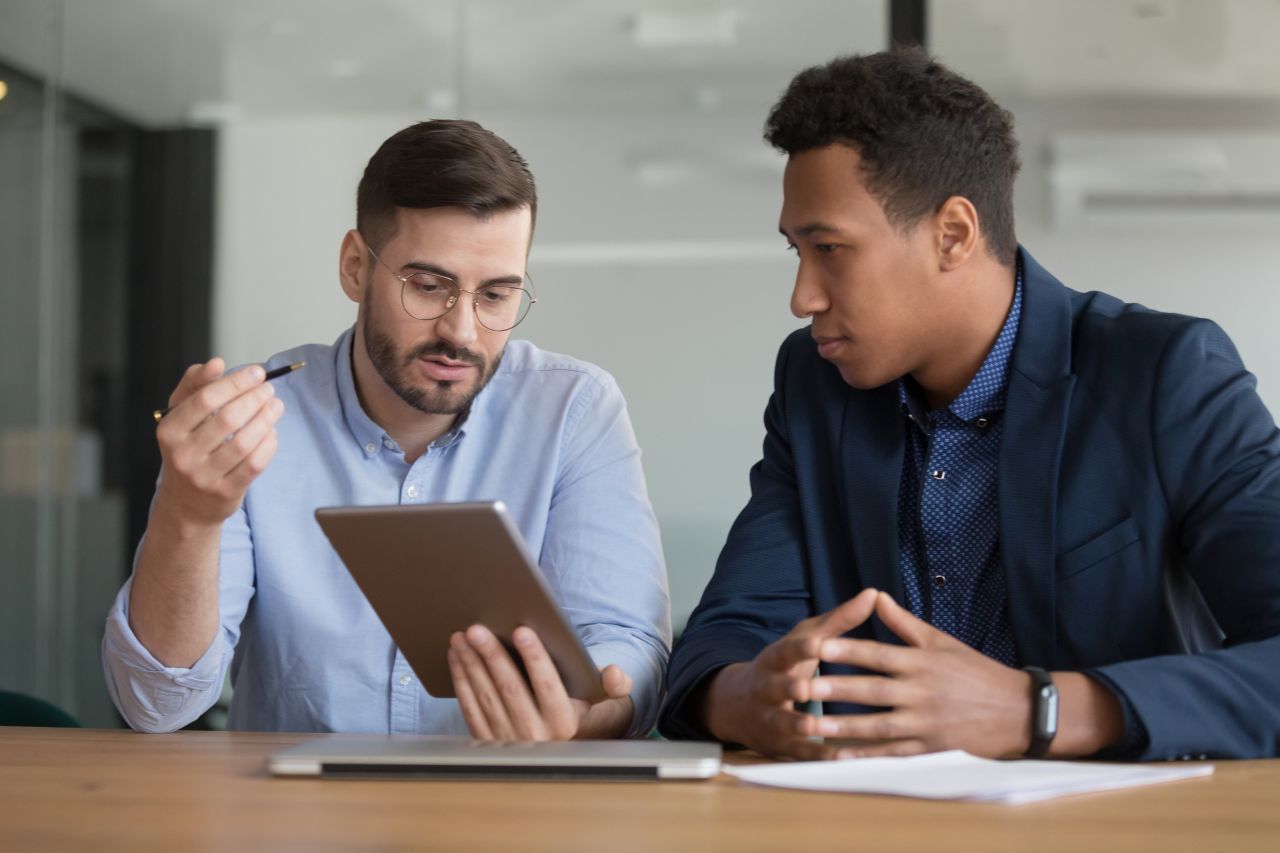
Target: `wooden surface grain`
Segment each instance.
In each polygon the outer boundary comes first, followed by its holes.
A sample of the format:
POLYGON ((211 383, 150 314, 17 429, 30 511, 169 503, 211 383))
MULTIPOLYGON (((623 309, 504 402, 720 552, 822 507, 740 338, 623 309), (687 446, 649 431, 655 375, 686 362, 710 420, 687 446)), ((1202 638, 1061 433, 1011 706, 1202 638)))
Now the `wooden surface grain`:
POLYGON ((725 775, 708 782, 494 782, 277 779, 265 773, 265 756, 307 735, 195 732, 148 736, 125 731, 0 728, 0 850, 389 850, 432 849, 599 851, 705 850, 1032 851, 1280 851, 1280 761, 1220 762, 1213 777, 1020 806, 920 801, 884 797, 796 792, 749 786, 725 775))

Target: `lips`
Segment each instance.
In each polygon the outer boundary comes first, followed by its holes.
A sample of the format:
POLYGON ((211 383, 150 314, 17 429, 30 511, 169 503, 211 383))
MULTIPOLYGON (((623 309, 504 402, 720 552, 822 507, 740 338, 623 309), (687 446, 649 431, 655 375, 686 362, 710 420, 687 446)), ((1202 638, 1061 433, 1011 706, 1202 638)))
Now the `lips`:
POLYGON ((457 381, 467 378, 475 368, 475 366, 462 361, 454 361, 438 357, 418 358, 418 363, 423 373, 431 379, 437 381, 457 381))
POLYGON ((825 359, 829 360, 835 357, 844 346, 848 339, 841 337, 834 337, 814 336, 814 339, 818 346, 819 355, 825 359))

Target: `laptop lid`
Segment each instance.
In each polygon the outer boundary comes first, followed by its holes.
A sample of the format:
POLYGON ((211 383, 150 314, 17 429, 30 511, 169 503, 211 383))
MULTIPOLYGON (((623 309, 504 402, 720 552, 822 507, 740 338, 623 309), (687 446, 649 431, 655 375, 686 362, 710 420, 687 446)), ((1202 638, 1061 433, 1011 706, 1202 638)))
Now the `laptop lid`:
POLYGON ((266 764, 272 774, 282 776, 318 776, 332 778, 496 779, 632 780, 645 779, 708 779, 719 773, 722 750, 718 743, 635 740, 541 742, 480 741, 452 737, 395 735, 391 736, 328 736, 298 744, 270 755, 266 764))

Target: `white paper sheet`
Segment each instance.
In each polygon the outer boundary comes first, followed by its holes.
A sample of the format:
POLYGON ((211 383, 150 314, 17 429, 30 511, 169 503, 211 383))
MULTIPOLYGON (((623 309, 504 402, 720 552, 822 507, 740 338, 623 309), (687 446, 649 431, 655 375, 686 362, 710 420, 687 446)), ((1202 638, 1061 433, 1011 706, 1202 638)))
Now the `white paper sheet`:
POLYGON ((1032 760, 998 761, 976 757, 958 750, 905 758, 869 758, 832 761, 782 763, 750 766, 724 766, 724 771, 753 784, 819 791, 882 794, 933 799, 962 800, 1020 804, 1071 794, 1116 789, 1210 775, 1213 765, 1164 766, 1145 764, 1112 764, 1032 760))

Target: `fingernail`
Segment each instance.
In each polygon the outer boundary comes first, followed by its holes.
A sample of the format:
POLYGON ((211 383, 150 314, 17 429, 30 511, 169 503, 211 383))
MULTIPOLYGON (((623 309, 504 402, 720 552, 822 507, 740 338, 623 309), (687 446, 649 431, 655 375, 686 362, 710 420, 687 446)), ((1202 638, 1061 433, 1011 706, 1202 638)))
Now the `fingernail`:
POLYGON ((519 630, 514 633, 513 637, 514 641, 518 646, 527 647, 532 645, 533 639, 531 633, 523 630, 519 630))
POLYGON ((821 719, 818 724, 818 733, 824 736, 833 736, 839 733, 839 726, 835 721, 827 719, 821 719))
POLYGON ((474 625, 466 630, 466 636, 473 644, 482 645, 487 642, 487 633, 483 627, 478 625, 474 625))
POLYGON ((825 682, 814 679, 810 690, 811 696, 816 699, 822 699, 827 697, 830 693, 830 686, 825 682))

